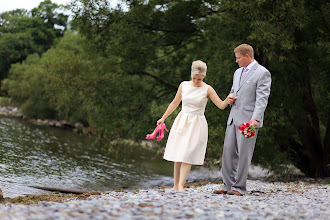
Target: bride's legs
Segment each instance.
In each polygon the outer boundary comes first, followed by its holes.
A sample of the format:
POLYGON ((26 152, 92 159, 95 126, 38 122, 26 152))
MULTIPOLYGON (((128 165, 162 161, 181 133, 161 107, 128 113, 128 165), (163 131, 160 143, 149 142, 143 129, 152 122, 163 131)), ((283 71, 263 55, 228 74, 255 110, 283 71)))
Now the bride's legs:
POLYGON ((179 176, 180 174, 179 181, 179 185, 178 189, 179 191, 183 191, 184 189, 184 185, 185 183, 191 168, 191 164, 183 163, 182 162, 180 169, 179 176))
POLYGON ((182 162, 174 162, 174 185, 172 189, 174 190, 178 190, 179 186, 180 172, 182 162))

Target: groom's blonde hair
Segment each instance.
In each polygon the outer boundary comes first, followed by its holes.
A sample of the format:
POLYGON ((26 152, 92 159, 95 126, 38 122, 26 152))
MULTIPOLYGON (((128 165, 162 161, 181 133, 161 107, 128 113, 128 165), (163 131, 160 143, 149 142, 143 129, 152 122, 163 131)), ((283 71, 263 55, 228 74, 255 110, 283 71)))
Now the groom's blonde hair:
POLYGON ((205 77, 206 75, 207 67, 206 63, 200 60, 196 60, 198 61, 194 61, 192 62, 191 71, 191 77, 192 77, 196 74, 200 74, 204 76, 205 77))
POLYGON ((251 46, 247 44, 242 44, 238 46, 234 49, 234 53, 240 53, 242 55, 249 54, 250 57, 254 59, 254 51, 252 47, 253 46, 251 46))

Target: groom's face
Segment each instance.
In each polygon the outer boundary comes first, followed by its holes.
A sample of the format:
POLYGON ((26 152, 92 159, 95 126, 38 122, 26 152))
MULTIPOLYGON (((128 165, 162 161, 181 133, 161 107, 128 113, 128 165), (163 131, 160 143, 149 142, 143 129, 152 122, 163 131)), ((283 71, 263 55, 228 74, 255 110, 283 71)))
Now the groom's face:
POLYGON ((236 61, 236 62, 239 66, 240 67, 244 67, 248 66, 250 61, 249 56, 248 54, 244 55, 242 55, 242 54, 238 52, 239 53, 235 53, 236 61))

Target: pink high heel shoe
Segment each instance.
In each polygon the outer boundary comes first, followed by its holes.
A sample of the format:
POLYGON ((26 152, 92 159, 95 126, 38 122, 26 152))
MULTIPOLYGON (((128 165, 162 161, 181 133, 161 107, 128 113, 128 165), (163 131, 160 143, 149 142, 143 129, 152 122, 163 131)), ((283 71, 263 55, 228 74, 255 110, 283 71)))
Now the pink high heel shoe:
POLYGON ((168 133, 168 129, 166 127, 165 123, 162 123, 161 126, 161 128, 159 136, 157 136, 157 141, 159 141, 164 138, 164 128, 168 133))
POLYGON ((156 138, 156 136, 159 132, 159 137, 158 135, 157 140, 160 141, 164 136, 164 131, 162 130, 166 129, 168 131, 166 127, 165 123, 161 123, 163 124, 158 125, 155 129, 152 134, 147 134, 146 139, 152 139, 156 138))

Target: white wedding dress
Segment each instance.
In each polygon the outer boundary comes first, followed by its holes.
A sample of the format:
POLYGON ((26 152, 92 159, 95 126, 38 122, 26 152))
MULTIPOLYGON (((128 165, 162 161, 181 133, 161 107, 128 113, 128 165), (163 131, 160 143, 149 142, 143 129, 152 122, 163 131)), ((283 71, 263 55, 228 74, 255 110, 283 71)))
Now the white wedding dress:
POLYGON ((182 162, 194 165, 203 165, 206 151, 208 136, 208 127, 206 119, 204 115, 206 105, 208 100, 207 96, 207 92, 209 85, 205 85, 201 87, 193 87, 188 81, 184 81, 182 87, 182 110, 177 116, 171 128, 167 142, 164 155, 165 160, 176 162, 182 162))

